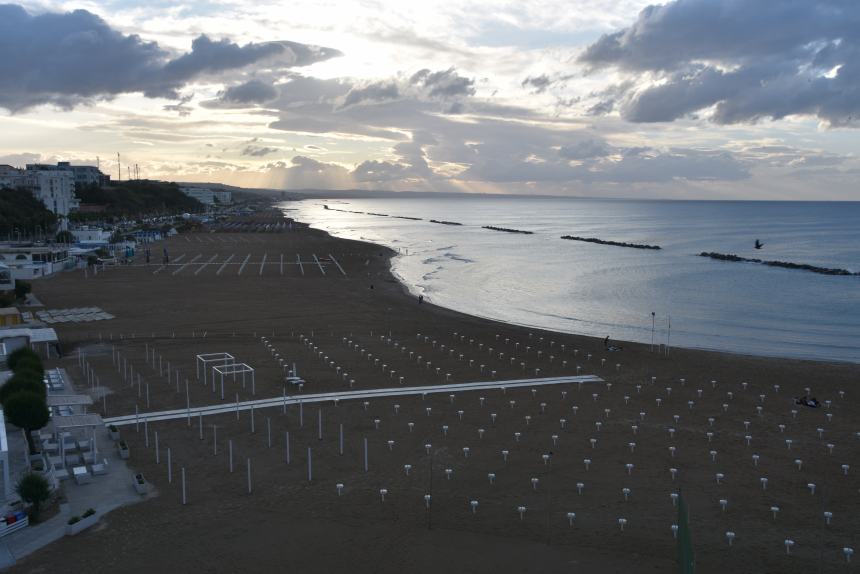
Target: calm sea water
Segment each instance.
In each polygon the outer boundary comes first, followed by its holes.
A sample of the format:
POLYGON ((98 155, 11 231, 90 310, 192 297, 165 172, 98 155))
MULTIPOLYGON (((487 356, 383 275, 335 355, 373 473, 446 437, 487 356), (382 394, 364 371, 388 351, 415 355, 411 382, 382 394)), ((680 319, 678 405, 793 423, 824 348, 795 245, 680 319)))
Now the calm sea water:
POLYGON ((860 203, 712 202, 601 200, 504 197, 432 198, 308 200, 283 204, 291 216, 338 236, 380 243, 402 252, 394 261, 394 272, 412 291, 437 304, 474 315, 567 332, 649 343, 652 337, 652 311, 655 315, 654 337, 659 343, 753 354, 860 362, 860 277, 829 276, 743 263, 719 262, 696 256, 702 250, 860 271, 860 203), (561 240, 565 234, 663 246, 659 252, 561 240), (324 207, 425 218, 421 221, 338 212, 324 207), (482 229, 483 224, 533 231, 533 235, 510 234, 482 229), (462 227, 429 223, 429 219, 461 222, 462 227), (759 252, 752 246, 758 237, 766 244, 759 252))

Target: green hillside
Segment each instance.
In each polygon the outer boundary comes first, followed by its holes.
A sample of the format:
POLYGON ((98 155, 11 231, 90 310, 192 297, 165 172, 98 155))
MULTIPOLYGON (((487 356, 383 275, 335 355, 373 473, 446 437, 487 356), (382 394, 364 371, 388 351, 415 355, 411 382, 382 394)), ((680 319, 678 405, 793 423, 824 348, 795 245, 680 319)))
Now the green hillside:
MULTIPOLYGON (((106 205, 106 211, 98 216, 135 216, 144 214, 194 212, 201 210, 203 206, 200 202, 182 193, 177 184, 173 183, 144 180, 114 182, 102 188, 90 186, 75 191, 82 204, 106 205)), ((73 219, 79 219, 82 214, 73 214, 73 219)))

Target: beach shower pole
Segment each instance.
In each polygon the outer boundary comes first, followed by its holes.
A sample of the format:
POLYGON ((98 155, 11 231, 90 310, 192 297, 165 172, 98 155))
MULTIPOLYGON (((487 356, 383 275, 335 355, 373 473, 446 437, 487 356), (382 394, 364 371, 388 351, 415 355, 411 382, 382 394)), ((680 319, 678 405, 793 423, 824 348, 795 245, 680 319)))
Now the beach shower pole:
POLYGON ((655 351, 654 350, 654 346, 655 326, 655 312, 651 311, 652 321, 652 327, 651 348, 651 352, 655 351))
POLYGON ((668 357, 670 345, 671 323, 671 317, 669 314, 668 318, 667 337, 666 354, 668 357))

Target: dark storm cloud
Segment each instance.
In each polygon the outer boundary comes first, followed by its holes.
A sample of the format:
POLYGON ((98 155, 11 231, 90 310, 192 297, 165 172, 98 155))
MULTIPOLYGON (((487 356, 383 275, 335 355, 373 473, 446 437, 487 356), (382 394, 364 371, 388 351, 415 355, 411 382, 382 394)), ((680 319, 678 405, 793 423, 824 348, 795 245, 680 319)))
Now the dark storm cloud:
POLYGON ((620 98, 603 97, 591 108, 597 113, 618 109, 624 118, 638 122, 670 121, 713 107, 712 119, 718 123, 727 124, 798 115, 815 116, 831 125, 856 125, 860 106, 860 3, 853 0, 771 0, 767 2, 744 2, 736 0, 676 0, 665 5, 645 8, 631 27, 602 37, 586 49, 579 60, 594 70, 612 66, 626 72, 636 81, 620 98))
POLYGON ((214 40, 202 35, 193 41, 191 51, 175 57, 156 43, 145 41, 136 35, 127 35, 115 30, 99 17, 85 10, 62 13, 30 14, 18 5, 7 4, 0 7, 0 106, 14 112, 46 102, 66 108, 95 99, 131 92, 141 92, 150 97, 179 98, 178 90, 195 78, 244 68, 252 64, 265 62, 278 67, 301 66, 339 55, 336 50, 288 42, 251 43, 241 46, 225 39, 214 40))

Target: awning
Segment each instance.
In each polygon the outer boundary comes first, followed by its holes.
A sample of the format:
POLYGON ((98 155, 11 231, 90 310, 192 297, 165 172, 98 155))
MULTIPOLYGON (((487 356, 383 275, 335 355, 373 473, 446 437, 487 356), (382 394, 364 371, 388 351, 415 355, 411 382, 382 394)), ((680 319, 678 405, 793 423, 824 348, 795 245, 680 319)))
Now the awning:
POLYGON ((0 329, 0 340, 7 338, 22 337, 28 337, 31 344, 36 343, 54 343, 58 342, 58 337, 56 331, 52 328, 24 328, 19 327, 15 328, 0 329))

